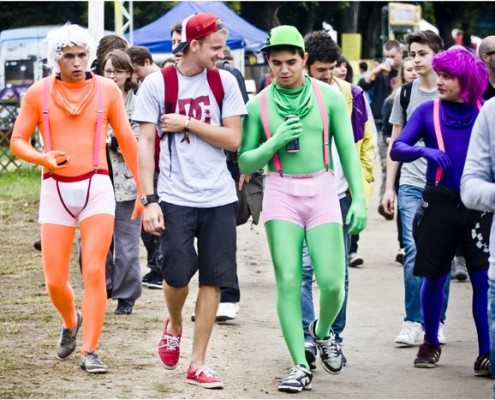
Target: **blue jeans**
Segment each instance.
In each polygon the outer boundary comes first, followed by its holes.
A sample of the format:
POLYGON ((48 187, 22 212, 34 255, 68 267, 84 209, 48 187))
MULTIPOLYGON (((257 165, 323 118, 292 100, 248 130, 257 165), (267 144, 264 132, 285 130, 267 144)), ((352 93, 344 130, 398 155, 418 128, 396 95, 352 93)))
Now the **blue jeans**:
MULTIPOLYGON (((489 279, 488 304, 488 318, 489 322, 490 348, 491 370, 491 374, 492 378, 495 378, 495 280, 489 279)), ((495 392, 495 385, 494 387, 494 394, 495 392)))
MULTIPOLYGON (((405 301, 405 310, 406 314, 404 320, 423 323, 423 319, 420 301, 420 293, 424 278, 413 275, 414 266, 416 254, 416 246, 412 234, 412 229, 413 219, 417 210, 421 205, 422 197, 424 189, 419 187, 408 185, 400 185, 398 192, 398 206, 402 222, 402 235, 405 254, 403 267, 404 277, 405 301)), ((450 283, 450 275, 445 285, 444 300, 444 308, 442 314, 441 321, 445 321, 448 302, 450 283)))
MULTIPOLYGON (((313 270, 309 252, 305 241, 303 247, 303 278, 301 290, 302 321, 304 330, 305 342, 315 342, 309 333, 309 325, 315 318, 312 292, 313 270)), ((332 326, 334 332, 338 343, 342 343, 342 337, 340 336, 345 327, 346 321, 346 307, 347 303, 349 279, 348 278, 348 267, 347 262, 351 239, 349 233, 349 226, 344 223, 351 204, 351 200, 348 194, 340 200, 340 205, 344 226, 345 260, 345 292, 344 301, 341 310, 338 315, 332 326)))

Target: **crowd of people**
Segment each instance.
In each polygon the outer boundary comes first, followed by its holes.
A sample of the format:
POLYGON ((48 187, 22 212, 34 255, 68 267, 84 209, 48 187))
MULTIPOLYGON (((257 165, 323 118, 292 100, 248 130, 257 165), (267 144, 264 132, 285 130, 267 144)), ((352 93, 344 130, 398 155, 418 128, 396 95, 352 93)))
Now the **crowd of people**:
POLYGON ((273 264, 276 286, 276 307, 281 330, 294 365, 277 389, 291 394, 311 389, 317 358, 325 372, 338 375, 347 363, 343 348, 349 280, 348 268, 364 264, 358 253, 359 233, 366 227, 375 155, 379 156, 381 179, 379 213, 388 220, 396 219, 399 250, 395 259, 404 267, 404 319, 395 343, 399 346, 419 346, 413 367, 432 368, 438 364, 446 338, 444 331, 451 278, 469 279, 473 289, 473 312, 479 349, 474 358, 474 375, 494 377, 495 337, 495 245, 489 242, 495 205, 494 125, 495 97, 495 35, 484 38, 477 53, 458 46, 445 50, 441 37, 428 30, 405 35, 407 58, 398 40, 384 42, 384 59, 372 67, 360 63, 361 76, 354 85, 352 66, 327 31, 314 31, 303 36, 294 26, 281 25, 271 30, 262 49, 271 72, 250 101, 242 73, 230 64, 232 57, 226 43, 228 29, 217 16, 199 12, 170 27, 174 57, 159 67, 146 47, 131 46, 121 37, 111 34, 101 39, 97 48, 87 30, 69 23, 48 35, 48 60, 54 74, 33 85, 25 95, 10 141, 13 154, 43 168, 39 213, 42 259, 48 295, 64 322, 56 348, 57 358, 66 360, 75 350, 79 328, 83 331, 79 366, 89 373, 104 373, 109 370, 96 353, 108 298, 118 301, 114 314, 129 316, 144 287, 163 290, 166 315, 156 351, 164 369, 178 368, 183 334, 192 336, 192 348, 185 381, 209 389, 223 389, 224 383, 205 358, 215 322, 235 319, 239 311, 240 291, 236 258, 236 227, 252 216, 254 224, 262 217, 273 264), (78 224, 80 231, 80 261, 84 290, 81 310, 77 310, 69 281, 70 253, 78 224), (199 284, 191 333, 183 330, 183 309, 189 293, 189 284, 197 272, 199 284), (42 153, 31 146, 30 137, 38 127, 45 145, 42 153), (149 272, 141 278, 140 239, 146 248, 149 272), (313 281, 319 286, 318 315, 314 314, 313 281))

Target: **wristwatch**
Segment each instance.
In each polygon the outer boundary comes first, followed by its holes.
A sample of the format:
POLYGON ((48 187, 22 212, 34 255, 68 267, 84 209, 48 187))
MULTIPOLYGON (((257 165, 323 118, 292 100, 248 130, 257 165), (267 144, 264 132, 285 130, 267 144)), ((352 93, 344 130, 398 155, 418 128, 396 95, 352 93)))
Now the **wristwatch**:
POLYGON ((144 206, 145 206, 151 203, 157 203, 159 199, 157 195, 156 194, 152 194, 150 195, 142 196, 141 201, 143 205, 144 206))

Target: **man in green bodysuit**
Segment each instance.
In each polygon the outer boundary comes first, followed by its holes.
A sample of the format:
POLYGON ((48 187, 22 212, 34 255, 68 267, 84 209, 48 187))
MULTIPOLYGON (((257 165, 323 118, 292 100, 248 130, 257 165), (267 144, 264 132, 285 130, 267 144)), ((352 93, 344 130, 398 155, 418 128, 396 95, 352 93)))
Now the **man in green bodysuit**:
POLYGON ((271 85, 247 104, 248 114, 243 118, 242 139, 238 161, 242 173, 248 174, 267 166, 263 207, 263 216, 277 283, 277 310, 283 334, 295 366, 291 370, 289 376, 280 383, 278 390, 293 393, 311 388, 312 374, 306 361, 300 297, 302 277, 302 250, 304 238, 307 242, 320 292, 320 311, 318 319, 312 322, 309 329, 318 346, 323 368, 329 373, 338 374, 342 368, 332 365, 332 358, 337 348, 331 326, 341 308, 344 295, 345 255, 341 215, 329 145, 333 137, 353 197, 346 221, 351 226, 349 232, 355 234, 363 230, 367 221, 360 162, 354 147, 352 128, 343 96, 324 83, 312 79, 303 72, 307 56, 301 34, 293 26, 280 26, 272 29, 263 48, 275 79, 271 85), (299 139, 299 151, 292 143, 294 139, 299 139))

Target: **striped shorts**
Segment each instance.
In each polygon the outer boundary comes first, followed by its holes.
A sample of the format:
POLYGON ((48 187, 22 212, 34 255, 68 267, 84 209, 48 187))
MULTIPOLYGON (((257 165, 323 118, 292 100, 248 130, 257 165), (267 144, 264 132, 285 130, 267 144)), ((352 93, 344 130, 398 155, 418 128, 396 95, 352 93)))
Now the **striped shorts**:
POLYGON ((223 206, 203 208, 180 206, 164 202, 159 202, 164 215, 165 229, 161 235, 160 241, 163 258, 161 269, 164 279, 169 286, 177 288, 186 287, 195 273, 199 270, 199 286, 204 285, 220 287, 233 287, 236 275, 236 221, 238 202, 231 203, 223 206))

